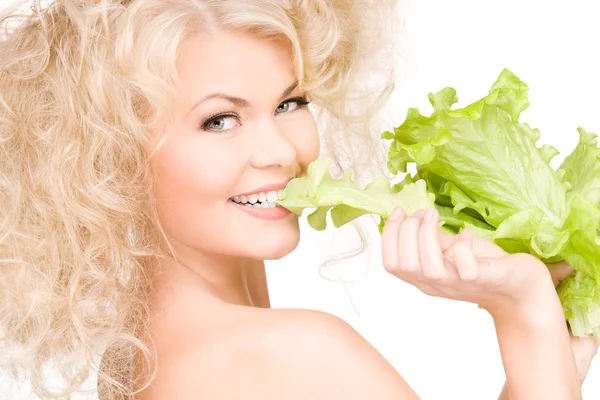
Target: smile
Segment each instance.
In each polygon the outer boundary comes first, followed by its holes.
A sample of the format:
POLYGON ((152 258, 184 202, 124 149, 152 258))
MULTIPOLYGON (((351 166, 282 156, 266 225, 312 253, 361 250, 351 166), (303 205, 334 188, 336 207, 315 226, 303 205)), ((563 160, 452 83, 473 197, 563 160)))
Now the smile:
POLYGON ((254 208, 274 208, 278 205, 275 202, 279 199, 283 191, 283 189, 276 191, 273 190, 265 192, 260 192, 252 194, 247 195, 235 196, 231 198, 234 203, 254 208))

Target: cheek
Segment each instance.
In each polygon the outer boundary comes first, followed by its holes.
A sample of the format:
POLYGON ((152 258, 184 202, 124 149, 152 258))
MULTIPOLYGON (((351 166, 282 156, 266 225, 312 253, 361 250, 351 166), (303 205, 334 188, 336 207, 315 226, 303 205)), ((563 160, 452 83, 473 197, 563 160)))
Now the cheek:
POLYGON ((154 192, 157 200, 157 205, 160 219, 167 234, 184 242, 194 242, 196 237, 203 236, 201 231, 203 227, 212 226, 220 219, 228 199, 240 173, 239 168, 225 161, 231 156, 224 157, 222 151, 213 148, 215 144, 199 143, 192 140, 178 141, 174 138, 166 143, 160 150, 153 161, 153 170, 155 178, 154 192))
POLYGON ((182 202, 193 199, 196 201, 200 200, 210 202, 213 198, 218 198, 229 189, 228 182, 235 179, 236 172, 233 165, 223 161, 228 157, 217 157, 218 151, 206 151, 210 146, 174 141, 165 145, 156 156, 155 171, 157 190, 157 197, 167 200, 182 202))

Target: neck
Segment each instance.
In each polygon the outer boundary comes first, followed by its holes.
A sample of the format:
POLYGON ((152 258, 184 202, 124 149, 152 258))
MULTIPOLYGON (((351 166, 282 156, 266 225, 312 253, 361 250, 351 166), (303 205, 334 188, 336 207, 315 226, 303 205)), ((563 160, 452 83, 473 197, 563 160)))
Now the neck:
POLYGON ((169 256, 168 262, 163 262, 161 272, 167 276, 180 278, 186 282, 192 282, 222 301, 233 304, 253 307, 270 308, 270 303, 265 270, 264 261, 225 256, 214 254, 202 254, 196 250, 187 250, 176 249, 177 260, 169 256))

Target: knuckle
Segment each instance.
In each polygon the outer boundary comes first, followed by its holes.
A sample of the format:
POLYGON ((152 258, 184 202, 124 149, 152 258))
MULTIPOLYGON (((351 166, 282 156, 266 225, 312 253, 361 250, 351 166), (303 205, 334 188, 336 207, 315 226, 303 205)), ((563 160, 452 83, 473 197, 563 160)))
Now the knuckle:
POLYGON ((421 219, 418 217, 414 216, 410 216, 405 220, 405 224, 413 226, 419 226, 421 223, 421 219))
POLYGON ((421 266, 417 263, 414 262, 410 263, 404 263, 400 265, 399 264, 399 269, 404 272, 407 273, 414 273, 420 270, 421 268, 421 266))
POLYGON ((403 234, 407 234, 410 232, 414 232, 409 234, 414 234, 418 226, 418 222, 412 217, 407 217, 402 223, 399 227, 400 232, 403 234))
POLYGON ((471 274, 459 274, 459 277, 462 281, 467 282, 473 282, 477 280, 478 276, 478 275, 474 273, 469 273, 471 274))
POLYGON ((385 270, 389 273, 394 274, 398 272, 399 270, 399 265, 396 263, 384 262, 383 265, 385 270))
POLYGON ((435 270, 424 269, 423 274, 425 278, 431 281, 440 281, 444 279, 444 275, 441 271, 435 270))
POLYGON ((468 248, 467 244, 461 241, 457 242, 452 246, 452 249, 454 253, 459 252, 464 253, 468 248))

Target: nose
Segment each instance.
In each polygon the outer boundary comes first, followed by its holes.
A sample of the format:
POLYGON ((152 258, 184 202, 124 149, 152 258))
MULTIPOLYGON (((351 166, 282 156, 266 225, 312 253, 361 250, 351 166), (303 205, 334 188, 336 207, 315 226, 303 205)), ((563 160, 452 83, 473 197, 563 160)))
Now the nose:
POLYGON ((297 148, 294 142, 288 138, 273 118, 266 118, 261 123, 257 125, 255 135, 253 135, 253 146, 252 165, 256 168, 265 168, 274 166, 279 167, 287 167, 292 166, 296 163, 297 157, 297 148))

